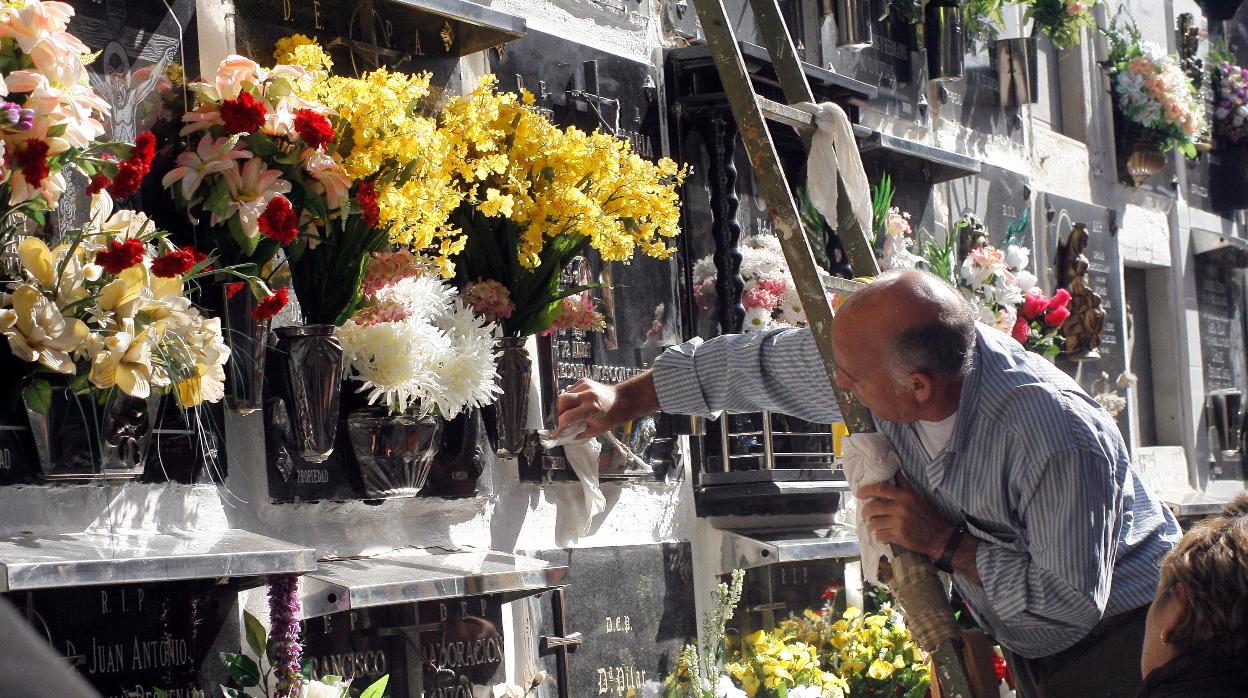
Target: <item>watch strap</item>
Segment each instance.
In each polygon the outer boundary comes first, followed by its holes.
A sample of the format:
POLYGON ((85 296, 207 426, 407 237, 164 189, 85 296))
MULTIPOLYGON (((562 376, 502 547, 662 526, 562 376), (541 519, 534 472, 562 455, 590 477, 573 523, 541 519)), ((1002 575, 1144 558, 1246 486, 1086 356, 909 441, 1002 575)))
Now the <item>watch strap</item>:
POLYGON ((934 566, 939 570, 948 574, 953 574, 953 560, 956 554, 961 541, 966 532, 965 524, 961 524, 952 532, 940 557, 933 562, 934 566))

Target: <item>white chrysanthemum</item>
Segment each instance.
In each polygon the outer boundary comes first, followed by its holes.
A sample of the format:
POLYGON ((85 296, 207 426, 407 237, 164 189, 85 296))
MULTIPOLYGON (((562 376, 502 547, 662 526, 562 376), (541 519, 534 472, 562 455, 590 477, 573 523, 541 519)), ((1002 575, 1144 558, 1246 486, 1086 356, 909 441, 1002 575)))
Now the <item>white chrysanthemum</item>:
POLYGON ((693 279, 695 283, 700 283, 706 280, 716 278, 717 272, 712 256, 706 256, 696 261, 693 268, 693 279))
POLYGON ((375 297, 398 303, 411 310, 411 314, 399 320, 382 320, 363 324, 352 319, 337 330, 343 345, 346 363, 354 376, 361 380, 371 403, 382 402, 394 413, 413 411, 421 416, 436 412, 449 420, 466 409, 488 405, 493 402, 499 391, 496 375, 494 325, 486 322, 458 300, 453 289, 433 277, 415 277, 382 289, 375 297))
POLYGON ((743 326, 743 332, 753 332, 764 331, 770 328, 772 321, 770 310, 759 307, 757 308, 752 308, 746 311, 743 326))

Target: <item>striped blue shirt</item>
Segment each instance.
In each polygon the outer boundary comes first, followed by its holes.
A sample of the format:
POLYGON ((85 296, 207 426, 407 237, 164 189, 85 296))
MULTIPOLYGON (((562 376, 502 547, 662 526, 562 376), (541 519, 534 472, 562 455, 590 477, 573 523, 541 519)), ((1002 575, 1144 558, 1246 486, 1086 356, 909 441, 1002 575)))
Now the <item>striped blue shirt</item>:
MULTIPOLYGON (((982 587, 957 574, 953 581, 982 626, 1001 644, 1024 657, 1042 657, 1061 651, 1082 639, 1100 620, 1150 603, 1158 582, 1160 560, 1181 536, 1175 518, 1130 467, 1128 450, 1112 418, 1068 376, 1000 332, 980 326, 973 369, 964 381, 953 436, 934 458, 928 455, 913 424, 876 421, 898 452, 907 479, 951 522, 963 522, 978 540, 977 565, 982 587)), ((771 410, 821 422, 837 421, 840 415, 811 333, 804 329, 783 329, 762 333, 723 336, 704 342, 696 339, 668 350, 655 361, 654 382, 664 412, 709 415, 720 410, 743 411, 771 410)))

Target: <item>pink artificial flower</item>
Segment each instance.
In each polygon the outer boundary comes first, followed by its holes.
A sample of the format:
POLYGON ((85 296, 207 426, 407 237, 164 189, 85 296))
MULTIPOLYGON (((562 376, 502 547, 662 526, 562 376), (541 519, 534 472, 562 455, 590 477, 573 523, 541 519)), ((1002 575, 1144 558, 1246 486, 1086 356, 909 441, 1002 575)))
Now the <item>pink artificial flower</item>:
POLYGON ((1076 1, 1070 3, 1067 7, 1067 12, 1072 15, 1077 15, 1087 11, 1089 9, 1089 5, 1082 2, 1076 1))
POLYGON ((1052 311, 1059 308, 1065 308, 1072 297, 1067 290, 1059 288, 1050 299, 1047 306, 1048 310, 1052 311))
MULTIPOLYGON (((282 171, 275 169, 267 169, 267 164, 260 158, 251 158, 240 170, 236 162, 234 167, 224 170, 223 175, 229 191, 228 212, 225 218, 237 214, 244 233, 248 238, 255 238, 259 233, 259 219, 274 197, 291 192, 291 183, 281 178, 282 171)), ((213 224, 220 222, 217 216, 213 213, 213 224)))
POLYGON ((1070 310, 1064 305, 1050 310, 1046 315, 1044 319, 1045 323, 1052 327, 1057 328, 1061 327, 1064 322, 1070 317, 1070 310))
POLYGON ((1048 307, 1049 301, 1040 290, 1034 288, 1026 294, 1024 301, 1019 311, 1020 316, 1028 320, 1032 320, 1043 314, 1048 307))
POLYGON ((207 176, 234 168, 233 161, 253 157, 250 151, 238 149, 231 143, 231 139, 223 137, 214 139, 210 134, 203 134, 194 151, 189 150, 181 152, 176 161, 176 166, 162 178, 162 187, 169 188, 179 182, 182 195, 190 200, 207 176))
POLYGON ((361 285, 361 293, 368 297, 374 297, 381 289, 398 284, 402 280, 419 276, 423 271, 418 258, 407 250, 373 252, 361 285))
POLYGON ((1030 333, 1030 326, 1027 320, 1020 317, 1016 321, 1011 334, 1012 337, 1021 344, 1025 343, 1030 333))
POLYGON ((742 295, 742 302, 746 310, 754 308, 760 308, 769 311, 773 310, 778 299, 765 288, 760 285, 745 291, 742 295))
POLYGON ((461 300, 479 314, 492 321, 510 318, 516 308, 510 298, 509 289, 498 281, 491 279, 485 279, 472 282, 465 286, 460 295, 461 300))
POLYGON ((778 297, 784 294, 788 286, 787 280, 783 277, 774 277, 761 279, 757 281, 757 287, 764 289, 773 296, 778 297))

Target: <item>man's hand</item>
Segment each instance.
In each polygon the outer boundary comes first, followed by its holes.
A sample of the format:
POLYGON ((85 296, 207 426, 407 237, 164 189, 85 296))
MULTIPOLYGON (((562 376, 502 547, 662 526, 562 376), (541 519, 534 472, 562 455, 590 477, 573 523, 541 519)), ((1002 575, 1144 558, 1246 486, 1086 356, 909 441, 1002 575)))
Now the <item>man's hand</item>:
POLYGON ((607 385, 583 378, 557 397, 558 431, 578 422, 584 422, 587 428, 580 434, 586 438, 596 436, 616 426, 658 410, 658 401, 650 371, 616 385, 607 385))
POLYGON ((913 489, 902 475, 898 475, 898 486, 883 483, 862 486, 856 496, 862 500, 873 499, 862 505, 862 516, 876 541, 887 544, 895 544, 934 560, 940 557, 949 539, 956 527, 944 519, 937 510, 913 489))

